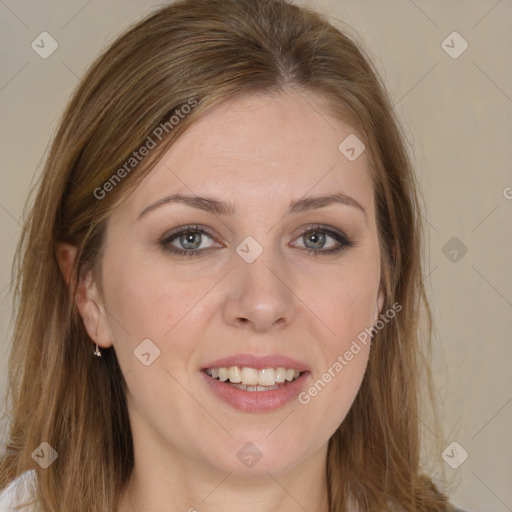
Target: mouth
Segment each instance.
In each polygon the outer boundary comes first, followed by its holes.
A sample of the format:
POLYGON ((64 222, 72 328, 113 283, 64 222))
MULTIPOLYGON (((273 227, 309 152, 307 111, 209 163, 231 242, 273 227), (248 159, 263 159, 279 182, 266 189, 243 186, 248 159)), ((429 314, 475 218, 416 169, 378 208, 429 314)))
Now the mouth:
POLYGON ((233 366, 229 367, 207 368, 203 370, 205 374, 218 381, 224 383, 242 391, 255 392, 265 392, 275 390, 284 387, 300 378, 301 375, 305 373, 293 368, 287 368, 283 367, 258 369, 249 367, 244 367, 233 366))
POLYGON ((284 366, 257 368, 246 366, 215 366, 208 368, 203 368, 200 372, 209 390, 225 404, 240 411, 256 413, 275 410, 293 402, 305 387, 310 374, 309 370, 301 370, 284 366))

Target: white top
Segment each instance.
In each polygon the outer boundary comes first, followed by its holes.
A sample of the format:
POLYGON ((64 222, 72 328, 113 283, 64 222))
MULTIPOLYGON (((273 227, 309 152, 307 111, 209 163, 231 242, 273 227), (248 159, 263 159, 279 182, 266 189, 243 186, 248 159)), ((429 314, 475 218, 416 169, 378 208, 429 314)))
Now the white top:
MULTIPOLYGON (((0 512, 16 512, 13 507, 29 501, 32 499, 32 495, 31 490, 34 486, 36 477, 35 470, 31 470, 25 472, 9 484, 0 494, 0 512)), ((34 512, 33 507, 26 507, 18 510, 20 512, 34 512)))

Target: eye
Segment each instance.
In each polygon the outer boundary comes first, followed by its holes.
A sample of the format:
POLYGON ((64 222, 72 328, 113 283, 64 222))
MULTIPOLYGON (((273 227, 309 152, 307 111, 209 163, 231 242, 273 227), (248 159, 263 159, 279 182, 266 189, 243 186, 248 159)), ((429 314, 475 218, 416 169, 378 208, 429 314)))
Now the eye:
MULTIPOLYGON (((200 226, 192 225, 174 229, 163 236, 159 243, 165 251, 182 256, 188 256, 199 255, 205 252, 212 247, 222 247, 222 245, 214 242, 214 236, 200 226), (211 243, 205 247, 201 247, 206 238, 211 243)), ((309 226, 301 231, 301 235, 295 240, 304 240, 303 245, 293 246, 308 249, 308 255, 330 255, 346 249, 355 245, 345 234, 334 229, 322 226, 309 226), (337 244, 331 244, 326 250, 325 246, 328 239, 334 240, 337 244)))
POLYGON ((343 233, 333 229, 322 226, 308 226, 307 228, 303 229, 301 234, 296 240, 304 241, 302 247, 308 249, 308 254, 313 256, 333 254, 354 246, 354 243, 343 233), (332 244, 325 250, 325 246, 329 238, 334 240, 337 244, 332 244))
POLYGON ((173 230, 165 235, 159 242, 163 249, 174 254, 189 256, 197 255, 214 246, 213 241, 213 236, 204 229, 199 226, 186 226, 173 230), (212 243, 206 247, 201 247, 202 243, 204 242, 205 238, 210 240, 212 243))

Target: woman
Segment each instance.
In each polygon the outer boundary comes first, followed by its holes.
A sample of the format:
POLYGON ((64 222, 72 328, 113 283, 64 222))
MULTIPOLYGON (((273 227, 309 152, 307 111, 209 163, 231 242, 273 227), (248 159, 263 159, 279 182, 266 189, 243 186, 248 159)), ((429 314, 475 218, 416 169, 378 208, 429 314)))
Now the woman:
POLYGON ((420 325, 431 326, 421 273, 421 223, 413 174, 392 108, 376 74, 357 46, 319 15, 279 0, 189 0, 163 7, 118 38, 88 71, 68 106, 50 152, 18 252, 18 310, 10 367, 11 424, 6 452, 0 462, 0 485, 9 501, 17 489, 40 511, 224 510, 231 504, 241 511, 300 510, 328 512, 380 510, 445 511, 454 510, 430 478, 422 473, 419 457, 420 325))

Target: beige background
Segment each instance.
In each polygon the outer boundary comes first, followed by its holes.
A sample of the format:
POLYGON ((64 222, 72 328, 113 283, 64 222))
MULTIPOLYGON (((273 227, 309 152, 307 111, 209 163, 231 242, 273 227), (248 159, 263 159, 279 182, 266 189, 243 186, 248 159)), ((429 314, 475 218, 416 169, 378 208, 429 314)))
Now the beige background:
MULTIPOLYGON (((512 50, 512 2, 508 0, 443 1, 439 0, 324 0, 311 3, 335 19, 342 20, 355 28, 385 78, 410 141, 424 191, 431 252, 424 276, 432 299, 436 325, 434 370, 438 392, 444 403, 443 421, 448 442, 457 441, 470 455, 461 466, 453 470, 434 453, 452 481, 453 502, 469 511, 490 512, 512 511, 512 377, 512 274, 509 267, 512 254, 512 50), (455 60, 443 50, 441 43, 455 30, 470 44, 467 50, 455 60), (467 247, 467 253, 453 263, 448 257, 454 247, 442 248, 454 236, 467 247)), ((129 24, 152 10, 157 4, 149 0, 110 1, 62 0, 0 0, 0 105, 1 109, 0 276, 0 369, 3 387, 12 328, 12 311, 8 291, 12 254, 21 229, 22 207, 32 181, 40 169, 45 150, 66 101, 86 67, 108 42, 129 24), (60 46, 48 59, 43 59, 31 49, 31 43, 42 31, 48 31, 60 46)), ((459 41, 448 39, 453 51, 461 48, 459 41)))

